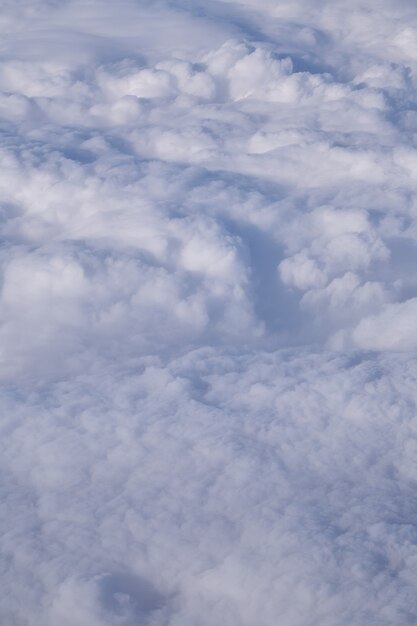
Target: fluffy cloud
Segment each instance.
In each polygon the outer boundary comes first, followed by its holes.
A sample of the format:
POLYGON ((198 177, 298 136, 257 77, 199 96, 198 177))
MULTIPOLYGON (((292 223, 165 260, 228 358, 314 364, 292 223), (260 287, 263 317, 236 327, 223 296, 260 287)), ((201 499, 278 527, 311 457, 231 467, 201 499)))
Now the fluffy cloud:
POLYGON ((118 624, 210 623, 222 619, 225 624, 268 624, 279 617, 284 623, 308 624, 312 615, 324 624, 340 623, 405 623, 414 612, 415 556, 412 521, 415 509, 411 496, 415 477, 414 457, 415 369, 412 357, 328 357, 303 351, 239 356, 202 348, 171 361, 168 367, 145 358, 123 371, 118 368, 85 373, 45 388, 31 386, 18 397, 2 394, 5 409, 2 463, 5 467, 2 515, 8 529, 2 536, 2 551, 8 562, 1 610, 11 623, 118 624))
POLYGON ((415 622, 414 460, 417 263, 415 113, 417 12, 411 1, 370 3, 319 0, 188 2, 51 0, 14 2, 1 1, 0 145, 0 376, 2 383, 1 582, 0 621, 11 626, 223 625, 405 625, 415 622))

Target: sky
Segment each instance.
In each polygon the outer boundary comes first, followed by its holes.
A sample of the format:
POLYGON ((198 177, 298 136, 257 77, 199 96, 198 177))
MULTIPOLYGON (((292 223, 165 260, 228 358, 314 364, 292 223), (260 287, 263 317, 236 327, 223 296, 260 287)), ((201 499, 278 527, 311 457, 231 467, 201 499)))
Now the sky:
POLYGON ((417 621, 417 197, 417 6, 410 0, 204 0, 0 0, 0 584, 0 622, 12 626, 404 626, 417 621))

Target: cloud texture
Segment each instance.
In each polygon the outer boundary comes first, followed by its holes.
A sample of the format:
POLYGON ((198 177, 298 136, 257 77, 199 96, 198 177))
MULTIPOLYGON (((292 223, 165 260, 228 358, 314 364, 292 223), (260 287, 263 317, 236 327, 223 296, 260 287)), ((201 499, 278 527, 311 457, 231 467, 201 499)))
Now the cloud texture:
POLYGON ((411 1, 368 3, 295 0, 197 1, 2 0, 1 7, 0 143, 0 344, 2 480, 0 617, 9 626, 213 626, 317 626, 407 625, 416 623, 415 447, 417 315, 416 137, 417 10, 411 1))

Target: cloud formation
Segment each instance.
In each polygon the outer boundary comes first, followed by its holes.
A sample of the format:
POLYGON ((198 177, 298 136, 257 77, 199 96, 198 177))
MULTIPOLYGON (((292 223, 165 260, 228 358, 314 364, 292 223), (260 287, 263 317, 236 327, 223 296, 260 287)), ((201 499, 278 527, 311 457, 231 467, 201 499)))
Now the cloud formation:
MULTIPOLYGON (((234 335, 238 307, 242 312, 238 331, 257 340, 266 331, 266 344, 291 345, 288 308, 295 307, 300 314, 306 341, 334 344, 337 333, 349 338, 348 347, 380 348, 354 330, 360 321, 416 294, 407 268, 391 261, 402 240, 415 247, 413 223, 414 160, 412 96, 414 89, 412 45, 405 45, 415 19, 412 9, 385 4, 379 16, 365 14, 359 2, 348 16, 341 3, 306 6, 299 2, 275 7, 267 3, 239 7, 233 3, 217 3, 194 13, 186 3, 178 7, 124 2, 118 10, 104 2, 24 5, 21 11, 6 6, 9 34, 4 43, 5 60, 0 77, 4 125, 3 162, 4 233, 10 246, 59 257, 64 245, 72 263, 80 263, 77 245, 94 257, 124 252, 124 263, 147 265, 146 273, 166 274, 169 286, 162 288, 169 312, 190 310, 200 333, 196 343, 207 341, 204 329, 209 328, 210 342, 234 335), (266 295, 257 291, 258 273, 267 274, 274 263, 277 272, 267 288, 277 305, 267 317, 260 315, 266 295), (355 314, 348 320, 339 314, 337 303, 353 297, 355 314), (272 250, 271 258, 260 260, 253 238, 272 250), (362 30, 375 19, 376 38, 372 46, 362 30), (317 323, 329 330, 317 335, 317 323)), ((169 335, 173 341, 179 322, 174 314, 169 335)))
POLYGON ((48 0, 2 1, 1 6, 0 143, 0 376, 2 383, 1 581, 0 618, 10 626, 137 626, 203 626, 221 623, 225 626, 415 624, 414 454, 416 313, 417 309, 416 132, 417 8, 408 0, 368 3, 319 0, 171 1, 48 0))

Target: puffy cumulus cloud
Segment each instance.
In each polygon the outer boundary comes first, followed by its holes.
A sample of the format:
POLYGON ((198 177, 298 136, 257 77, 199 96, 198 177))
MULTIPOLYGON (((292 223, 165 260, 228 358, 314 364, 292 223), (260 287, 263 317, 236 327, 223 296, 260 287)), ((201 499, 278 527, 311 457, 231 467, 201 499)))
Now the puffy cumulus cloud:
MULTIPOLYGON (((259 337, 262 325, 274 326, 273 318, 255 319, 250 311, 260 311, 264 305, 258 301, 259 247, 255 251, 247 225, 256 225, 258 239, 272 240, 283 253, 270 254, 279 264, 278 277, 268 285, 279 305, 275 319, 288 318, 282 289, 295 287, 303 291, 325 285, 351 271, 366 285, 375 266, 390 262, 389 244, 367 208, 379 208, 380 185, 398 190, 398 180, 408 192, 412 186, 413 153, 400 135, 401 129, 388 121, 389 104, 383 87, 367 84, 365 74, 343 82, 330 72, 299 66, 300 61, 269 41, 230 37, 235 28, 230 18, 230 31, 219 46, 214 39, 210 50, 205 40, 191 52, 185 48, 137 47, 136 51, 115 49, 113 60, 94 47, 95 63, 76 56, 40 54, 36 60, 21 56, 5 64, 0 80, 4 93, 4 115, 25 141, 10 138, 4 157, 8 172, 4 193, 5 203, 19 205, 20 216, 7 221, 7 232, 30 242, 48 239, 71 240, 99 239, 109 245, 138 247, 171 274, 186 269, 195 237, 178 254, 179 241, 188 231, 187 219, 177 229, 178 219, 192 213, 195 227, 203 232, 207 212, 219 220, 218 237, 230 238, 241 260, 239 286, 228 295, 238 300, 229 310, 241 309, 259 337), (180 194, 161 201, 159 176, 174 176, 167 164, 176 165, 184 181, 180 194), (224 186, 221 202, 212 207, 205 192, 215 177, 224 186), (369 202, 362 206, 363 185, 369 186, 369 202), (248 191, 249 181, 256 181, 257 192, 248 191), (349 191, 350 197, 340 199, 341 190, 349 191), (296 209, 306 203, 308 211, 296 209)), ((80 7, 57 5, 51 12, 51 29, 64 14, 76 28, 80 7)), ((121 44, 116 26, 103 34, 115 46, 121 44)), ((410 86, 404 79, 396 90, 402 99, 410 86)), ((320 53, 315 37, 303 44, 320 53)), ((283 326, 272 340, 278 342, 289 330, 283 326)), ((202 252, 199 264, 214 266, 202 252)), ((181 8, 177 18, 188 22, 187 12, 181 8)), ((150 5, 145 14, 152 22, 154 9, 150 5)), ((134 6, 128 2, 125 7, 126 20, 134 6)), ((308 308, 314 324, 314 307, 308 308)))
POLYGON ((2 48, 0 75, 0 252, 1 506, 0 622, 12 626, 111 626, 272 625, 374 626, 415 624, 415 460, 415 323, 417 288, 416 156, 417 120, 415 111, 417 10, 410 0, 383 0, 374 7, 360 0, 206 1, 0 0, 2 48))
POLYGON ((283 283, 304 292, 299 305, 314 315, 317 325, 321 325, 326 318, 327 333, 335 325, 352 325, 355 319, 365 317, 367 313, 380 310, 394 295, 395 288, 381 280, 369 280, 369 270, 380 263, 389 261, 390 253, 388 248, 372 226, 365 212, 351 209, 338 210, 325 206, 313 210, 298 227, 299 219, 289 232, 289 245, 296 249, 310 241, 310 247, 304 246, 301 251, 285 258, 278 266, 278 272, 283 283))
POLYGON ((417 298, 411 298, 404 302, 390 304, 384 307, 376 314, 363 317, 355 327, 349 332, 339 332, 335 339, 335 346, 349 347, 354 346, 364 350, 387 351, 385 350, 404 351, 415 350, 416 344, 414 329, 417 303, 417 298))
POLYGON ((183 233, 191 238, 185 243, 178 242, 180 260, 172 267, 154 266, 136 254, 115 253, 101 248, 99 257, 95 249, 71 247, 67 250, 62 246, 44 253, 21 251, 5 261, 0 299, 2 306, 1 353, 0 362, 3 375, 14 375, 20 371, 31 372, 37 361, 39 369, 54 370, 64 351, 68 358, 80 352, 94 350, 111 355, 152 353, 212 341, 241 342, 241 334, 245 333, 245 342, 253 342, 262 332, 262 325, 255 319, 248 293, 248 278, 233 241, 224 241, 214 232, 212 237, 184 226, 183 233))

